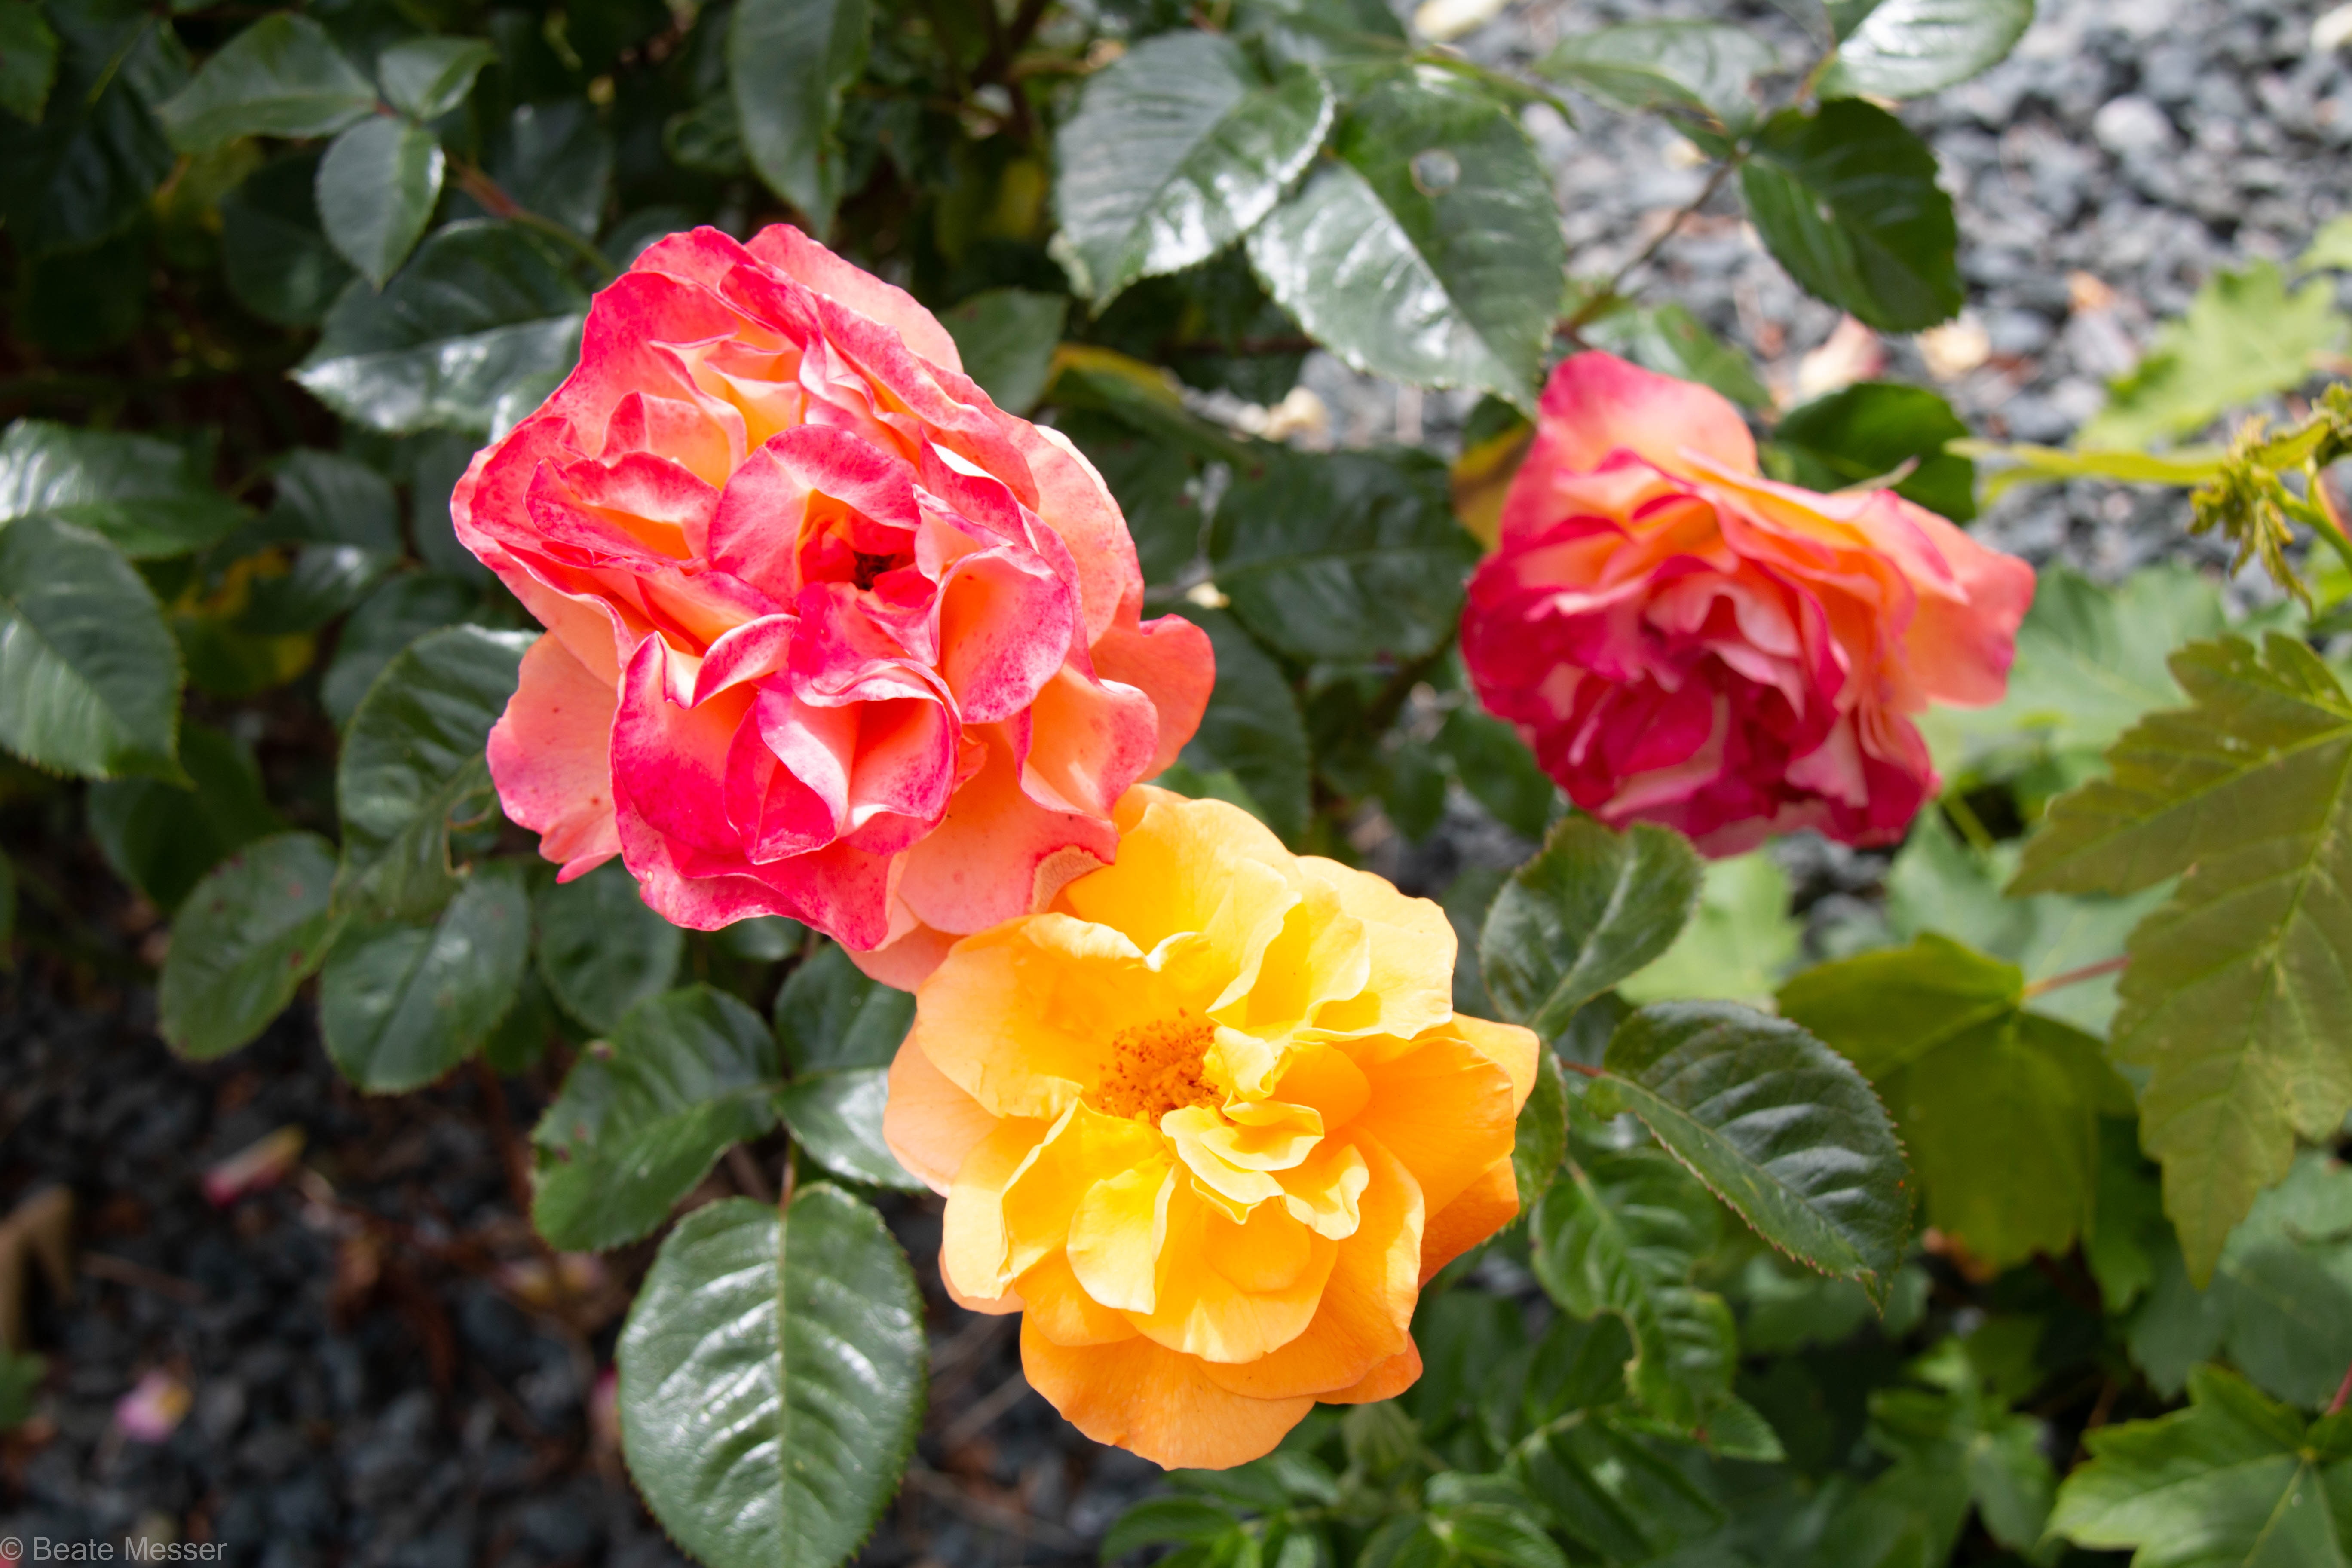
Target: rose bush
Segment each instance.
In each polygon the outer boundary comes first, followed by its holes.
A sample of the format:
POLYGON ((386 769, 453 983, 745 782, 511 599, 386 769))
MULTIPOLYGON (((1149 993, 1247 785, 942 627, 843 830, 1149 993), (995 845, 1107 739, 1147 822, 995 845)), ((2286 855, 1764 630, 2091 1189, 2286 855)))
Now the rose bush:
POLYGON ((594 300, 578 367, 541 408, 477 456, 452 500, 457 534, 550 630, 525 657, 520 688, 489 739, 488 762, 503 804, 571 879, 618 854, 664 917, 705 931, 770 912, 795 917, 833 935, 880 977, 910 984, 954 938, 1029 911, 1117 851, 1111 808, 1129 784, 1166 765, 1196 726, 1214 677, 1207 637, 1181 618, 1139 621, 1142 581, 1120 510, 1087 459, 1055 432, 1003 413, 961 372, 955 342, 914 300, 781 224, 741 245, 708 227, 659 241, 594 300))
POLYGON ((1462 652, 1481 701, 1521 730, 1543 767, 1579 805, 1614 826, 1640 818, 1675 826, 1717 856, 1751 847, 1771 834, 1810 827, 1859 846, 1895 843, 1938 784, 1925 742, 1908 716, 1935 701, 1977 707, 1999 701, 2035 580, 2030 565, 1980 545, 1951 523, 1885 489, 1824 495, 1762 478, 1754 440, 1735 406, 1715 392, 1592 352, 1562 362, 1545 386, 1534 440, 1505 498, 1498 546, 1471 580, 1462 652))
POLYGON ((960 942, 918 993, 916 1021, 893 1066, 885 1132, 901 1162, 947 1196, 942 1271, 958 1298, 983 1311, 1024 1311, 1021 1352, 1027 1380, 1081 1430, 1171 1467, 1226 1467, 1266 1453, 1314 1405, 1388 1398, 1420 1375, 1411 1325, 1421 1283, 1516 1215, 1513 1123, 1535 1080, 1538 1042, 1528 1029, 1454 1014, 1450 994, 1456 938, 1439 906, 1329 860, 1295 857, 1238 808, 1144 788, 1121 804, 1119 859, 1063 888, 1052 910, 960 942))

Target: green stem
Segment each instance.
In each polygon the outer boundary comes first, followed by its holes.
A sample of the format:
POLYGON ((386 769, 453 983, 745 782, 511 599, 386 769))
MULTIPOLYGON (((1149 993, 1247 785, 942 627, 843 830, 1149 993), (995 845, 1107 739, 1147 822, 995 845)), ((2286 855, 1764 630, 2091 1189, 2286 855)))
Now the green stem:
POLYGON ((2310 520, 2315 531, 2332 546, 2348 569, 2352 569, 2352 535, 2347 535, 2347 522, 2325 480, 2324 471, 2315 458, 2305 463, 2310 520))
POLYGON ((1674 236, 1712 199, 1730 174, 1746 160, 1744 149, 1719 163, 1696 197, 1676 213, 1643 250, 1619 268, 1608 282, 1556 328, 1556 331, 1572 336, 1622 296, 1619 293, 1627 279, 1654 259, 1674 236))
POLYGON ((1577 122, 1573 110, 1564 100, 1548 89, 1533 85, 1511 74, 1488 68, 1446 51, 1425 49, 1413 52, 1411 60, 1477 80, 1519 97, 1547 105, 1561 115, 1572 128, 1577 122))
POLYGON ((453 160, 458 187, 494 217, 520 224, 559 241, 586 261, 600 279, 607 284, 618 276, 618 268, 591 242, 563 224, 524 207, 476 163, 453 160))

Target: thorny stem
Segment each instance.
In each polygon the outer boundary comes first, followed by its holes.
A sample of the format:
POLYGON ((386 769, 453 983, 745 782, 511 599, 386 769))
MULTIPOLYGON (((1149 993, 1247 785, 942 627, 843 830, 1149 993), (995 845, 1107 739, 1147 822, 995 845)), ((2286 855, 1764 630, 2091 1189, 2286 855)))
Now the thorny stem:
POLYGON ((476 163, 453 159, 458 187, 495 217, 525 225, 560 242, 589 263, 600 279, 609 283, 619 272, 603 251, 563 224, 526 208, 476 163))
POLYGON ((796 1183, 796 1147, 788 1145, 784 1152, 781 1175, 780 1193, 776 1206, 780 1218, 786 1216, 793 1200, 796 1183))
POLYGON ((2325 1414, 2331 1416, 2345 1411, 2348 1402, 2352 1404, 2352 1366, 2348 1366, 2345 1376, 2325 1414))
POLYGON ((1620 268, 1602 288, 1595 292, 1555 330, 1559 332, 1574 335, 1621 296, 1619 292, 1627 279, 1654 259, 1675 235, 1712 199, 1734 170, 1744 161, 1744 153, 1738 153, 1719 163, 1698 195, 1675 216, 1642 252, 1620 268))
POLYGON ((2025 986, 2023 995, 2028 998, 2038 996, 2053 990, 2098 978, 2122 971, 2129 963, 2128 955, 2123 955, 2043 978, 2025 986))

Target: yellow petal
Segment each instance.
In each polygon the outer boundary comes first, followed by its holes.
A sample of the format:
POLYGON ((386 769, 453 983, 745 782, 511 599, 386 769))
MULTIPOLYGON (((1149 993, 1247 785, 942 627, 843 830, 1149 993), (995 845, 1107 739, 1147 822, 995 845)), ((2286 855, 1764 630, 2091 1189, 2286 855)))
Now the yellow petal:
POLYGON ((1269 1097, 1276 1101, 1314 1109, 1327 1135, 1341 1129, 1358 1114, 1370 1098, 1370 1084, 1364 1073, 1345 1052, 1331 1046, 1309 1043, 1294 1047, 1286 1057, 1269 1097))
POLYGON ((941 1266, 952 1289, 961 1296, 982 1300, 995 1300, 1011 1289, 1013 1271, 1004 1267, 1010 1244, 1002 1205, 1005 1188, 1024 1169, 1049 1127, 1042 1120, 1004 1119, 967 1155, 950 1187, 943 1220, 941 1266))
POLYGON ((1220 992, 1249 954, 1265 944, 1296 898, 1282 869, 1292 858, 1272 834, 1251 816, 1220 801, 1189 801, 1153 790, 1133 826, 1124 829, 1117 861, 1073 882, 1061 892, 1056 907, 1119 931, 1145 952, 1157 952, 1171 939, 1200 932, 1213 939, 1202 949, 1188 943, 1181 961, 1166 954, 1168 968, 1202 970, 1222 961, 1226 972, 1213 982, 1220 992))
POLYGON ((1229 1390, 1264 1399, 1323 1394, 1358 1384, 1377 1367, 1411 1347, 1410 1325, 1418 1296, 1423 1212, 1420 1192, 1409 1171, 1374 1140, 1359 1134, 1355 1141, 1371 1173, 1361 1200, 1362 1225, 1354 1235, 1336 1246, 1337 1257, 1308 1325, 1295 1340, 1253 1361, 1236 1364, 1203 1364, 1203 1373, 1229 1390))
POLYGON ((1270 1172, 1291 1169, 1305 1161, 1323 1140, 1322 1116, 1311 1108, 1271 1100, 1234 1102, 1224 1108, 1223 1123, 1202 1133, 1202 1144, 1230 1165, 1244 1169, 1270 1172))
POLYGON ((921 1047, 910 1042, 902 1045, 890 1068, 884 1123, 885 1142, 902 1165, 941 1194, 947 1193, 965 1158, 996 1126, 998 1119, 941 1073, 921 1047))
POLYGON ((1247 1462, 1268 1454, 1313 1406, 1313 1398, 1259 1399, 1234 1394, 1208 1379, 1200 1362, 1140 1337, 1114 1344, 1076 1347, 1056 1345, 1025 1320, 1022 1338, 1023 1366, 1029 1384, 1081 1432, 1097 1442, 1116 1445, 1169 1468, 1223 1468, 1247 1462))
POLYGON ((1058 1345, 1076 1346, 1113 1343, 1136 1337, 1138 1332, 1123 1313, 1096 1302, 1076 1277, 1066 1256, 1057 1253, 1043 1260, 1018 1277, 1019 1299, 1025 1303, 1024 1331, 1033 1329, 1058 1345))
POLYGON ((1512 1081, 1514 1115, 1529 1099, 1537 1074, 1540 1042, 1531 1030, 1520 1026, 1489 1021, 1466 1015, 1454 1015, 1450 1030, 1502 1068, 1512 1081))
POLYGON ((1371 1179, 1366 1159, 1350 1140, 1333 1140, 1319 1149, 1316 1158, 1283 1174, 1284 1205, 1292 1215, 1323 1236, 1337 1241, 1353 1235, 1361 1226, 1360 1197, 1371 1179))
POLYGON ((1307 1231, 1276 1205, 1261 1205, 1238 1225, 1215 1205, 1202 1200, 1189 1184, 1178 1183, 1170 1197, 1166 1238, 1160 1253, 1155 1311, 1130 1314, 1130 1320, 1144 1335, 1169 1348, 1212 1362, 1234 1363, 1254 1362, 1297 1337, 1311 1321, 1339 1246, 1307 1231), (1266 1289, 1251 1289, 1223 1272, 1222 1262, 1231 1257, 1237 1272, 1252 1279, 1279 1279, 1282 1283, 1266 1289), (1305 1255, 1295 1256, 1298 1237, 1305 1237, 1305 1255))
POLYGON ((1215 1110, 1195 1106, 1179 1108, 1161 1116, 1159 1129, 1171 1141, 1177 1156, 1190 1171, 1197 1183, 1237 1220, 1249 1207, 1283 1194, 1282 1184, 1266 1171, 1244 1168, 1226 1161, 1208 1142, 1223 1130, 1225 1124, 1215 1110))
POLYGON ((1452 982, 1458 942, 1450 921, 1433 900, 1406 897, 1383 879, 1322 858, 1301 858, 1301 869, 1329 885, 1346 916, 1359 922, 1367 963, 1363 983, 1356 992, 1340 994, 1318 1007, 1312 1020, 1317 1027, 1340 1036, 1383 1032, 1409 1037, 1452 1016, 1452 982))
POLYGON ((1070 1220, 1066 1248, 1068 1266, 1088 1296, 1104 1306, 1149 1314, 1156 1305, 1156 1269, 1165 1239, 1168 1205, 1179 1179, 1173 1163, 1162 1160, 1156 1164, 1139 1165, 1097 1183, 1085 1193, 1070 1220))
POLYGON ((1003 1189, 1002 1207, 1007 1246, 1003 1268, 1016 1276, 1065 1246, 1075 1211, 1088 1190, 1107 1176, 1143 1163, 1156 1171, 1167 1168, 1161 1139, 1150 1127, 1129 1119, 1105 1115, 1083 1104, 1074 1102, 1038 1144, 1032 1156, 1003 1189))
POLYGON ((1138 1027, 1177 1014, 1177 1004, 1129 941, 1107 927, 1051 914, 1014 921, 962 940, 917 993, 917 1015, 908 1043, 920 1046, 939 1070, 994 1115, 1052 1118, 1097 1081, 1105 1065, 1110 1041, 1122 1028, 1138 1027))
POLYGON ((1324 879, 1301 875, 1294 881, 1302 897, 1286 916, 1280 931, 1265 949, 1256 976, 1246 995, 1212 1009, 1219 1021, 1262 1037, 1276 1037, 1308 1025, 1327 1005, 1347 1001, 1363 994, 1370 973, 1370 951, 1362 922, 1345 911, 1337 890, 1324 879))

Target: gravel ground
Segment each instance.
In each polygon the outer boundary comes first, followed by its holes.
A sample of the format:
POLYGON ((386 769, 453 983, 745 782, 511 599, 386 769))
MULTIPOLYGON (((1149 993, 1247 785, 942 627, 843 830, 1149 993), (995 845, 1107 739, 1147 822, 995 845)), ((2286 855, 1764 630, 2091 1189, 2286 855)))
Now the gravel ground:
MULTIPOLYGON (((0 1445, 0 1537, 116 1541, 131 1534, 228 1542, 233 1564, 572 1564, 646 1568, 677 1560, 623 1479, 596 1394, 637 1252, 554 1300, 510 1194, 511 1128, 528 1126, 548 1081, 501 1110, 469 1077, 407 1100, 367 1101, 335 1081, 299 1009, 249 1051, 210 1068, 178 1063, 153 1038, 149 993, 88 975, 131 972, 153 913, 109 892, 105 933, 70 963, 39 952, 0 981, 0 1211, 60 1183, 75 1193, 81 1266, 62 1297, 35 1290, 34 1332, 53 1361, 39 1421, 0 1445), (214 1206, 197 1186, 206 1167, 285 1126, 302 1128, 313 1176, 214 1206), (145 1443, 122 1429, 117 1402, 151 1371, 179 1380, 193 1404, 168 1438, 145 1443)), ((1934 142, 1960 207, 1964 268, 1990 357, 1942 384, 1968 421, 1991 436, 2058 442, 2097 406, 2101 387, 2215 267, 2243 256, 2292 257, 2318 224, 2352 203, 2341 163, 2352 137, 2352 71, 2308 45, 2318 0, 2051 0, 2013 58, 1979 81, 1905 112, 1934 142)), ((1150 1483, 1150 1467, 1085 1442, 1023 1386, 1007 1324, 933 1301, 934 1409, 911 1483, 866 1553, 869 1563, 968 1565, 1087 1561, 1103 1526, 1150 1483)), ((1586 105, 1579 129, 1539 116, 1539 141, 1557 173, 1577 272, 1604 275, 1638 252, 1702 183, 1666 128, 1586 105)), ((1837 316, 1797 293, 1723 203, 1666 246, 1649 283, 1753 353, 1789 397, 1837 316)), ((1979 528, 2032 560, 2063 558, 2105 577, 2170 552, 2212 560, 2177 496, 2082 485, 2015 496, 1979 528)), ((1466 401, 1397 390, 1317 356, 1307 371, 1339 442, 1454 438, 1466 401)), ((1565 29, 1605 19, 1721 14, 1699 3, 1534 0, 1461 42, 1481 60, 1523 60, 1565 29)), ((1418 888, 1439 886, 1462 863, 1509 864, 1520 847, 1464 806, 1441 836, 1394 868, 1418 888)), ((69 858, 75 824, 7 822, 9 850, 52 888, 109 887, 102 869, 69 858)), ((1797 855, 1815 892, 1867 884, 1879 861, 1816 846, 1797 855)), ((905 1202, 892 1218, 916 1257, 936 1250, 938 1208, 905 1202)), ((1892 374, 1931 378, 1917 342, 1888 341, 1892 374)), ((1798 37, 1777 11, 1750 6, 1761 22, 1798 37)))

